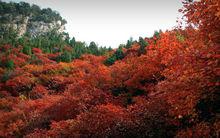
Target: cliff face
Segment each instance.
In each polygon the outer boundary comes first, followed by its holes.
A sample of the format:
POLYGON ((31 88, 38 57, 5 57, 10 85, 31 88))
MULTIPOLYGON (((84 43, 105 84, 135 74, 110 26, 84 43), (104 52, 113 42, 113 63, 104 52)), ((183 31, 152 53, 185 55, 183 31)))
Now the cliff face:
POLYGON ((39 22, 30 22, 27 26, 27 32, 28 32, 33 36, 39 35, 53 30, 54 29, 56 29, 58 33, 60 33, 64 32, 65 27, 63 26, 65 25, 61 25, 61 21, 54 21, 50 23, 46 23, 41 21, 39 22))
POLYGON ((15 31, 16 31, 19 37, 24 35, 26 33, 30 34, 33 37, 38 35, 42 35, 43 34, 51 31, 55 29, 56 31, 57 29, 57 33, 63 33, 65 29, 65 27, 66 26, 62 25, 61 20, 55 21, 53 21, 49 23, 47 23, 43 21, 34 21, 30 20, 33 18, 31 16, 27 16, 19 15, 11 21, 10 22, 1 24, 5 29, 11 28, 15 31))
POLYGON ((53 30, 56 30, 58 34, 59 33, 63 33, 65 29, 65 25, 66 23, 65 19, 62 18, 59 13, 49 8, 45 9, 41 9, 39 6, 35 5, 28 5, 30 4, 24 2, 16 3, 8 3, 0 1, 0 31, 2 32, 6 32, 6 30, 11 29, 12 29, 18 33, 16 34, 20 37, 26 33, 30 34, 32 37, 44 34, 53 30))

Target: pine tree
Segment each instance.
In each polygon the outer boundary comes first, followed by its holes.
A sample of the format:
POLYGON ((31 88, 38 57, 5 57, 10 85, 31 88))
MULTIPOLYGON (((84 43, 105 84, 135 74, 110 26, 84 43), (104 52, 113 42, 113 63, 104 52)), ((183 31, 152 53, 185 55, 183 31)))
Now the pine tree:
POLYGON ((138 52, 140 53, 138 54, 145 54, 146 52, 145 47, 149 44, 141 37, 139 37, 139 43, 140 47, 138 52))

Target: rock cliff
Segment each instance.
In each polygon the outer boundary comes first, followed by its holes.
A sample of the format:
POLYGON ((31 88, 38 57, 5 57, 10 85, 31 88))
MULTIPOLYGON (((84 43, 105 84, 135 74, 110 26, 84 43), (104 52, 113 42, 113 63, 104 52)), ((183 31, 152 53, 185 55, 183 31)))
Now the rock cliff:
POLYGON ((33 37, 44 34, 53 30, 56 30, 58 34, 59 33, 63 33, 65 29, 65 27, 66 21, 55 11, 53 11, 49 8, 45 9, 41 9, 36 5, 32 5, 32 6, 27 3, 22 2, 20 3, 11 3, 1 2, 0 0, 0 28, 2 32, 9 29, 9 28, 12 29, 17 32, 18 37, 22 36, 26 33, 33 37), (21 11, 25 9, 27 10, 23 11, 21 11))

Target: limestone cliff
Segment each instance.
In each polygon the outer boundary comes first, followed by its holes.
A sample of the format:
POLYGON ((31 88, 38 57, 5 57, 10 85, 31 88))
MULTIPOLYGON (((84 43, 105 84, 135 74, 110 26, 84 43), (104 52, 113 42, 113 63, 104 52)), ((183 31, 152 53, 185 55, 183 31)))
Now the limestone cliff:
POLYGON ((0 0, 0 31, 3 32, 8 29, 12 29, 17 32, 18 38, 26 33, 31 34, 29 35, 33 37, 39 35, 55 30, 59 33, 63 33, 65 29, 65 27, 66 21, 55 11, 53 11, 49 8, 45 9, 41 9, 36 5, 32 5, 32 6, 27 3, 22 2, 20 3, 11 3, 1 2, 0 0))

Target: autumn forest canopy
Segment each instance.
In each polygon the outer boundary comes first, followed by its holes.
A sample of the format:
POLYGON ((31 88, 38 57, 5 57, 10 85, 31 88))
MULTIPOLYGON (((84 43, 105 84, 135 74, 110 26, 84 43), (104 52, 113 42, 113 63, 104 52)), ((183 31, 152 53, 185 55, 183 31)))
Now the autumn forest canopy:
POLYGON ((67 22, 61 17, 59 13, 49 8, 43 9, 36 5, 31 5, 25 2, 15 3, 8 3, 0 1, 0 123, 0 138, 17 137, 35 138, 92 137, 127 137, 131 138, 158 137, 175 137, 179 138, 192 137, 220 137, 220 110, 219 106, 220 100, 219 64, 220 40, 220 0, 201 0, 199 1, 183 1, 183 7, 178 11, 183 14, 183 18, 177 24, 175 29, 166 32, 156 31, 152 37, 141 37, 137 40, 129 39, 126 44, 121 44, 116 50, 110 47, 100 46, 94 42, 87 44, 69 37, 67 32, 60 31, 67 22), (26 33, 21 29, 26 24, 26 33), (36 28, 41 28, 43 32, 39 32, 36 28), (182 22, 186 22, 183 27, 182 22), (7 25, 13 23, 17 25, 7 25))

